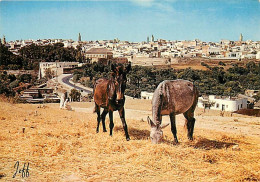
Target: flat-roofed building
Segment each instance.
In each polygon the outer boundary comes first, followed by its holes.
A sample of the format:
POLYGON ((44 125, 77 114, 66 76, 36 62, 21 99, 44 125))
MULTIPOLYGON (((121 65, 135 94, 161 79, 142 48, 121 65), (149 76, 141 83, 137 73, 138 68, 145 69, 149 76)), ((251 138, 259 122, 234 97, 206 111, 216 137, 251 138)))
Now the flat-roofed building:
POLYGON ((88 60, 88 58, 92 59, 92 62, 98 62, 98 61, 100 58, 105 59, 112 59, 113 57, 113 52, 110 50, 106 48, 91 48, 90 50, 86 51, 85 56, 88 60))
POLYGON ((228 111, 233 112, 242 109, 247 109, 247 98, 234 98, 217 96, 213 95, 209 95, 208 97, 199 97, 198 102, 198 107, 202 108, 206 108, 207 107, 211 109, 216 110, 228 111))

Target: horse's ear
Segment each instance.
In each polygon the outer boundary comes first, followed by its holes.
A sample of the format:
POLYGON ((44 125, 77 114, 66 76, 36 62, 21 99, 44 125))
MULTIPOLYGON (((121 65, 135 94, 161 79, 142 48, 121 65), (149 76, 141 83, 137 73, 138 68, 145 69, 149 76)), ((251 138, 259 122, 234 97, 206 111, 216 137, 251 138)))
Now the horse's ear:
POLYGON ((148 115, 147 119, 148 123, 151 127, 155 127, 156 126, 150 118, 148 115))
POLYGON ((129 63, 125 69, 127 74, 131 69, 131 63, 129 63))

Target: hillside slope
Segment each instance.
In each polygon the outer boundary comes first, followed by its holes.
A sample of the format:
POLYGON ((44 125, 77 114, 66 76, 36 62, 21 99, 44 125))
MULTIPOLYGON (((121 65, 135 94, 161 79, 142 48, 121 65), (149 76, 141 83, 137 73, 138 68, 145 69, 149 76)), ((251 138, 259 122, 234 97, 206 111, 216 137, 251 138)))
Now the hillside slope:
MULTIPOLYGON (((197 121, 194 133, 195 138, 194 142, 189 142, 183 129, 183 116, 177 116, 177 127, 180 144, 176 145, 172 142, 173 138, 169 127, 165 129, 163 143, 158 145, 151 144, 149 137, 149 127, 145 119, 147 114, 151 113, 151 101, 127 100, 126 107, 126 118, 131 139, 128 143, 125 139, 121 122, 117 113, 114 114, 115 125, 113 138, 107 133, 100 132, 96 135, 96 114, 92 114, 93 103, 72 103, 74 111, 60 110, 57 104, 40 105, 0 103, 0 123, 1 127, 0 140, 0 178, 5 181, 25 180, 30 181, 154 181, 260 181, 260 164, 259 160, 260 150, 259 128, 260 122, 258 118, 240 116, 230 117, 219 117, 218 113, 196 112, 197 121), (22 173, 18 173, 12 178, 16 170, 14 166, 19 160, 21 170, 24 163, 29 163, 29 177, 22 178, 22 173), (238 129, 233 132, 232 127, 238 129), (225 130, 224 126, 231 127, 225 130), (254 129, 253 133, 249 132, 254 129)), ((164 122, 168 121, 166 116, 164 122)))

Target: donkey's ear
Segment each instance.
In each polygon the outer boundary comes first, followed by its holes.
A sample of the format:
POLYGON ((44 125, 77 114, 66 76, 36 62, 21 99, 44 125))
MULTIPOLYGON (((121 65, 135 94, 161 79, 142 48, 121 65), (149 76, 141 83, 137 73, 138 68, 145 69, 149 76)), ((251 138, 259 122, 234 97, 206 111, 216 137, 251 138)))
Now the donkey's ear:
POLYGON ((113 64, 111 64, 111 71, 115 73, 117 70, 115 65, 113 64))
POLYGON ((147 119, 148 123, 151 127, 155 127, 156 126, 150 118, 148 115, 147 119))
POLYGON ((125 69, 127 74, 131 69, 131 63, 129 63, 126 67, 125 69))
POLYGON ((166 123, 168 124, 161 124, 160 128, 163 129, 167 127, 170 123, 166 123))

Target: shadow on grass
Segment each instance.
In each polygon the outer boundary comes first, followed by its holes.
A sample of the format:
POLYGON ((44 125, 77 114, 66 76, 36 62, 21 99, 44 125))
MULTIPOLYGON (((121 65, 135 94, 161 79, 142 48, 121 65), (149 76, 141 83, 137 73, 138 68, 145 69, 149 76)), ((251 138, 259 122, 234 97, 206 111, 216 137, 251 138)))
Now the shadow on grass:
MULTIPOLYGON (((149 139, 150 135, 150 131, 145 129, 139 129, 131 127, 129 127, 128 130, 129 135, 131 139, 136 140, 145 140, 149 139)), ((115 126, 114 129, 114 131, 119 131, 124 132, 123 127, 115 126)))
MULTIPOLYGON (((214 140, 210 140, 205 138, 201 138, 196 142, 189 142, 188 146, 192 147, 196 149, 202 149, 207 150, 228 148, 233 146, 238 145, 235 143, 225 142, 214 140)), ((127 129, 132 140, 149 140, 150 136, 150 131, 145 129, 139 129, 131 127, 127 129)), ((177 145, 180 143, 175 143, 174 141, 170 140, 167 138, 163 138, 162 141, 162 143, 169 145, 177 145)), ((115 132, 119 132, 117 131, 124 133, 124 131, 122 127, 118 126, 117 125, 114 129, 115 132)))
POLYGON ((2 173, 0 173, 0 179, 4 178, 5 176, 6 178, 6 175, 2 173))
MULTIPOLYGON (((150 131, 145 129, 139 129, 131 127, 129 128, 128 129, 129 135, 132 140, 148 140, 148 142, 152 142, 150 140, 150 131)), ((163 138, 161 142, 162 143, 169 145, 177 145, 176 143, 171 140, 170 140, 167 138, 163 138)), ((124 131, 122 127, 118 126, 117 125, 114 129, 114 131, 119 131, 124 133, 124 131)))
POLYGON ((232 147, 232 146, 237 145, 236 143, 232 143, 219 141, 206 139, 207 138, 201 138, 203 139, 199 139, 196 143, 192 144, 189 145, 193 147, 196 149, 203 149, 207 150, 216 149, 220 149, 232 147))

